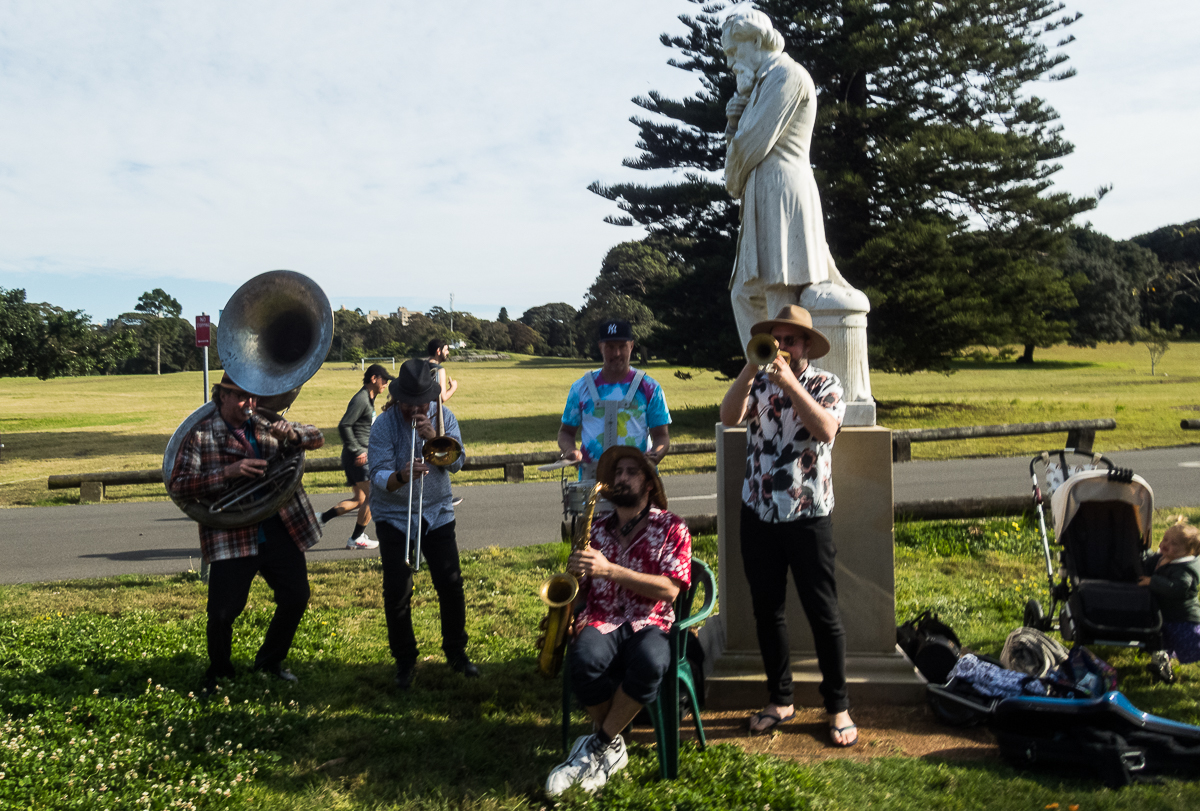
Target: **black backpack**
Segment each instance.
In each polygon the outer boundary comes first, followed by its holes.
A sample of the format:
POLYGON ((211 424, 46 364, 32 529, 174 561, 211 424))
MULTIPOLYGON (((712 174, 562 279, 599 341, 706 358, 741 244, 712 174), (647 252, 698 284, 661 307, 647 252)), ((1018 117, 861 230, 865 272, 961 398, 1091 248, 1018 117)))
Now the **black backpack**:
POLYGON ((926 610, 913 619, 897 627, 897 644, 922 675, 932 684, 944 684, 961 653, 961 642, 953 630, 939 620, 938 616, 926 610))

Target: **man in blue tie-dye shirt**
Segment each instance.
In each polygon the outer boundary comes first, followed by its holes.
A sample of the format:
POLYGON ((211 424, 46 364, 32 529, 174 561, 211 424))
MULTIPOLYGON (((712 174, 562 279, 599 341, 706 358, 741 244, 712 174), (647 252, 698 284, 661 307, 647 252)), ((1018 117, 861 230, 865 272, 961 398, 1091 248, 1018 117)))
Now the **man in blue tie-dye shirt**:
POLYGON ((604 450, 615 445, 638 447, 652 463, 657 464, 668 452, 670 414, 660 385, 643 372, 633 368, 629 363, 634 344, 631 323, 623 320, 608 320, 600 324, 598 339, 604 363, 601 369, 588 372, 572 386, 567 399, 558 436, 558 443, 565 461, 580 462, 581 479, 595 479, 595 465, 604 450), (579 448, 575 446, 581 432, 583 437, 579 448))

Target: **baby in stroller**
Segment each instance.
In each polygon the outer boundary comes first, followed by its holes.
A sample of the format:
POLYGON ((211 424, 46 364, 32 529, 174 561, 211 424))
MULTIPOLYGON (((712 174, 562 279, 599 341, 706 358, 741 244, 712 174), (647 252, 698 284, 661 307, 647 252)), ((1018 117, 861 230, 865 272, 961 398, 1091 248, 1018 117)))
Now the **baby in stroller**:
POLYGON ((1151 589, 1163 618, 1162 636, 1165 650, 1154 651, 1148 670, 1157 678, 1169 683, 1174 680, 1170 660, 1172 654, 1183 664, 1200 661, 1200 601, 1197 594, 1200 586, 1200 530, 1187 524, 1186 519, 1182 517, 1166 530, 1159 545, 1158 553, 1147 556, 1145 567, 1150 574, 1139 578, 1138 585, 1151 589))

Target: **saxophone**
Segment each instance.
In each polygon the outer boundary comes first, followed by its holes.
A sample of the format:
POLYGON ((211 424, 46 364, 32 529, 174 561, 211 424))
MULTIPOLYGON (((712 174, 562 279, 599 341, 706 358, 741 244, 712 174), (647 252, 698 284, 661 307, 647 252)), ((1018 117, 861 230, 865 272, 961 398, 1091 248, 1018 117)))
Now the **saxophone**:
MULTIPOLYGON (((573 604, 578 594, 580 585, 576 577, 567 571, 548 577, 539 588, 539 596, 548 607, 547 615, 540 623, 539 630, 543 633, 537 638, 536 647, 538 651, 537 666, 538 672, 549 679, 557 676, 561 670, 567 637, 573 618, 573 604)), ((590 492, 576 529, 572 544, 572 553, 586 548, 590 540, 591 529, 596 503, 604 496, 605 485, 597 483, 590 492)))

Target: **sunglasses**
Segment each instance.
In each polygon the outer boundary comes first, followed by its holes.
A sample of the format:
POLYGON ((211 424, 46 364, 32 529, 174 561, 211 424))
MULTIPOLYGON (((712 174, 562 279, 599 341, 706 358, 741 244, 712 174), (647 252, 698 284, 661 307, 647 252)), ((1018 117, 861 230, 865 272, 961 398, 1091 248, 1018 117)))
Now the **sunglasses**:
POLYGON ((804 340, 803 336, 798 336, 790 334, 784 335, 772 335, 772 338, 774 338, 780 346, 792 346, 797 344, 804 340))

